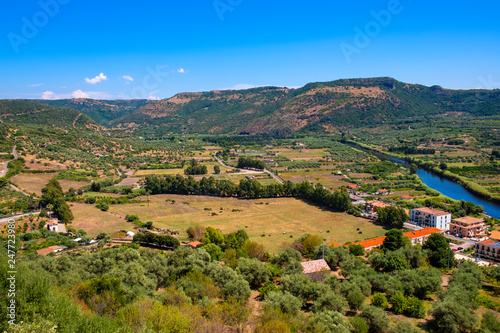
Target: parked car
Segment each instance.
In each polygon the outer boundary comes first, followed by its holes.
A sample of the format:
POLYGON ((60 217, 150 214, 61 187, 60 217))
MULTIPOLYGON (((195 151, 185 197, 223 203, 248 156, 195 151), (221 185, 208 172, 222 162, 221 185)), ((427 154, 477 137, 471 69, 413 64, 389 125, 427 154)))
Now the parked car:
POLYGON ((460 250, 463 250, 463 247, 459 247, 456 249, 460 250))
POLYGON ((452 250, 456 252, 458 250, 454 248, 452 250))

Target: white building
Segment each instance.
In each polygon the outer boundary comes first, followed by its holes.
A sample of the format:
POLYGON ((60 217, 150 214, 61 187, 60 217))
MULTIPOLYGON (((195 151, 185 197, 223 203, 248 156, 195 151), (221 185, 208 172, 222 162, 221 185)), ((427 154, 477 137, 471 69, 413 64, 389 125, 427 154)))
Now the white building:
POLYGON ((52 219, 46 225, 48 230, 56 232, 59 232, 59 224, 57 219, 52 219))
POLYGON ((437 228, 441 230, 450 230, 451 214, 446 212, 441 211, 431 208, 425 207, 423 208, 416 208, 411 210, 410 216, 410 220, 414 223, 420 226, 427 227, 437 228))

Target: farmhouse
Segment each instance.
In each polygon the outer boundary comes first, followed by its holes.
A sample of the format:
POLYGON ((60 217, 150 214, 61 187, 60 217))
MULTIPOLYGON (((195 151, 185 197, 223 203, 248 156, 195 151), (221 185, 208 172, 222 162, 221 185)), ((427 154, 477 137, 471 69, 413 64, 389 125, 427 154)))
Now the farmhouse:
POLYGON ((405 195, 401 197, 401 200, 405 200, 412 201, 414 198, 412 196, 408 195, 405 195))
POLYGON ((411 210, 410 215, 410 220, 414 223, 420 226, 437 228, 443 230, 450 230, 451 214, 446 212, 440 211, 432 208, 426 207, 421 208, 416 208, 411 210))
POLYGON ((464 217, 458 218, 452 220, 450 224, 450 232, 455 235, 459 237, 482 238, 486 237, 485 230, 485 224, 484 219, 480 218, 476 218, 468 216, 464 217))
POLYGON ((378 200, 372 200, 374 201, 370 201, 366 202, 365 211, 368 213, 374 213, 376 212, 376 208, 383 208, 391 206, 391 205, 378 200))
POLYGON ((375 194, 380 195, 385 195, 389 194, 389 191, 386 189, 380 189, 376 192, 375 193, 375 194))
POLYGON ((63 248, 61 246, 55 245, 56 246, 51 246, 43 249, 37 250, 37 253, 40 255, 46 255, 50 253, 52 253, 61 252, 63 248))
POLYGON ((308 276, 313 280, 322 281, 325 274, 326 273, 330 274, 331 270, 330 268, 324 259, 318 259, 320 260, 315 260, 311 261, 301 262, 301 264, 303 268, 303 273, 308 276))
POLYGON ((46 225, 48 230, 56 232, 59 232, 59 224, 57 219, 51 219, 46 225))

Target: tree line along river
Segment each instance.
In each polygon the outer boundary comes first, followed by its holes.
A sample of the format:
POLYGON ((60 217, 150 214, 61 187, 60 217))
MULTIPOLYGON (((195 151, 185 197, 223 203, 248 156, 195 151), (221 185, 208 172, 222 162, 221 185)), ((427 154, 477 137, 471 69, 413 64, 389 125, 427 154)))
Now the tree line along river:
MULTIPOLYGON (((500 218, 500 205, 486 200, 477 196, 470 192, 460 185, 452 181, 431 173, 431 172, 418 168, 417 175, 421 178, 425 185, 440 192, 442 194, 454 200, 463 200, 474 203, 474 204, 483 206, 487 215, 497 218, 500 218)), ((364 151, 377 157, 380 159, 385 159, 409 169, 410 165, 405 161, 380 152, 365 148, 352 143, 346 143, 350 146, 356 149, 364 151)))

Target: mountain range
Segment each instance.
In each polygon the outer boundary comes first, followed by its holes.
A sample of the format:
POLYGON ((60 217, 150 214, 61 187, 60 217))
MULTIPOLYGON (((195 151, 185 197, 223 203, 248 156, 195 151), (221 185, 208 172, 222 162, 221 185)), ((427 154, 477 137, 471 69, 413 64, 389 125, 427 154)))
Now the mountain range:
POLYGON ((28 102, 20 100, 0 101, 0 120, 16 122, 16 117, 25 122, 41 111, 30 113, 29 109, 45 104, 53 107, 43 111, 54 112, 58 109, 67 113, 72 109, 87 115, 100 125, 146 135, 159 135, 189 133, 235 134, 274 134, 283 135, 298 132, 325 132, 349 128, 378 125, 404 119, 420 118, 445 114, 452 112, 477 117, 494 116, 500 114, 500 90, 451 90, 436 86, 429 87, 424 85, 404 83, 388 77, 361 79, 347 79, 318 83, 311 83, 297 89, 278 87, 261 87, 244 90, 232 90, 186 93, 180 93, 170 98, 156 101, 140 100, 99 100, 83 99, 61 100, 37 100, 28 102), (12 103, 21 103, 19 115, 12 116, 12 103))

